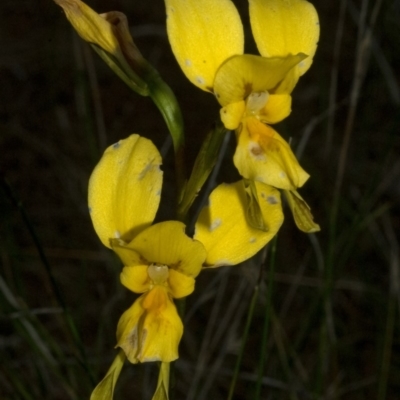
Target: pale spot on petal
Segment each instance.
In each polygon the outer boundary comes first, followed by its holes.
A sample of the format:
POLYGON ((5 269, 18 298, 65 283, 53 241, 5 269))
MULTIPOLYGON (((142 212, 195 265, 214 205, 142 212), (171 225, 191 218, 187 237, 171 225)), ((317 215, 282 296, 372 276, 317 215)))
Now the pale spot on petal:
POLYGON ((191 60, 187 59, 185 61, 185 65, 188 67, 190 67, 192 64, 191 60))
POLYGON ((121 233, 117 230, 116 232, 115 230, 114 237, 115 238, 120 239, 121 235, 121 233))
POLYGON ((258 240, 254 237, 252 237, 249 239, 249 243, 254 243, 258 240))
POLYGON ((271 195, 272 196, 268 196, 267 198, 267 202, 272 205, 273 204, 278 204, 278 201, 276 197, 271 195))
POLYGON ((200 85, 204 85, 205 83, 205 81, 203 77, 199 76, 196 77, 196 82, 200 85))
POLYGON ((222 220, 219 218, 218 218, 214 220, 209 228, 210 233, 211 232, 218 228, 222 224, 222 220))
POLYGON ((266 158, 265 154, 263 150, 259 144, 255 142, 250 142, 249 145, 249 151, 251 155, 252 156, 257 160, 266 160, 266 158))

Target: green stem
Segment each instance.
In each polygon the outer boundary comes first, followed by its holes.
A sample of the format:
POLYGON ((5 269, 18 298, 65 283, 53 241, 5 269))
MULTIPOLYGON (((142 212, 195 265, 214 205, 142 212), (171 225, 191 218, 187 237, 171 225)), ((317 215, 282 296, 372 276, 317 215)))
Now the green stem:
MULTIPOLYGON (((184 127, 182 114, 176 98, 172 90, 162 79, 158 73, 154 69, 146 79, 149 89, 150 97, 158 108, 162 115, 166 123, 172 138, 175 152, 175 172, 177 188, 177 203, 178 205, 182 197, 185 184, 186 176, 184 158, 184 127)), ((184 215, 178 215, 178 219, 183 221, 185 217, 184 215)))

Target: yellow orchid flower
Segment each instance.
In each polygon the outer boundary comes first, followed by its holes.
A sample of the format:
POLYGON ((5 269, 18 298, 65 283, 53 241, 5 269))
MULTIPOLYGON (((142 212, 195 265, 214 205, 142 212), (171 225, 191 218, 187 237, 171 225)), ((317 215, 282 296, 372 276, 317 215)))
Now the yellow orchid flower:
POLYGON ((194 290, 194 279, 199 273, 206 256, 206 252, 202 244, 186 236, 184 232, 185 225, 176 221, 168 221, 152 225, 159 203, 162 183, 161 156, 151 141, 136 135, 131 135, 128 139, 122 140, 107 149, 92 175, 89 184, 89 208, 94 227, 103 244, 115 251, 125 266, 121 274, 121 283, 133 292, 143 293, 121 317, 117 330, 117 347, 121 347, 130 362, 160 361, 169 362, 178 358, 178 346, 183 330, 183 326, 172 299, 187 296, 194 290))
MULTIPOLYGON (((90 400, 111 399, 116 381, 126 357, 132 363, 155 361, 168 363, 178 358, 178 347, 183 331, 183 325, 173 301, 191 294, 194 289, 196 276, 200 273, 202 267, 214 267, 237 264, 251 257, 271 240, 283 222, 282 207, 279 190, 257 181, 250 192, 243 181, 228 185, 220 185, 211 193, 209 205, 202 210, 198 219, 194 239, 185 234, 185 224, 177 221, 167 221, 151 225, 158 209, 162 185, 161 156, 151 141, 134 134, 109 147, 92 173, 89 183, 89 210, 95 230, 103 244, 116 252, 124 266, 120 276, 121 283, 130 290, 141 295, 121 317, 117 329, 117 345, 121 350, 107 374, 93 392, 90 400), (255 201, 261 206, 253 213, 255 222, 261 220, 262 229, 248 224, 246 207, 255 201)), ((164 377, 158 389, 162 394, 167 374, 164 367, 164 377)))
POLYGON ((227 129, 237 130, 238 144, 233 162, 243 177, 263 182, 281 189, 292 190, 302 186, 308 178, 308 174, 301 168, 289 146, 276 131, 266 125, 276 123, 287 117, 291 110, 291 93, 298 80, 309 68, 316 50, 319 34, 318 16, 312 4, 304 0, 250 0, 250 20, 254 38, 261 56, 243 54, 244 38, 243 29, 238 12, 230 0, 165 0, 166 5, 168 37, 175 56, 183 71, 190 81, 201 89, 213 93, 222 107, 221 112, 221 119, 227 129))

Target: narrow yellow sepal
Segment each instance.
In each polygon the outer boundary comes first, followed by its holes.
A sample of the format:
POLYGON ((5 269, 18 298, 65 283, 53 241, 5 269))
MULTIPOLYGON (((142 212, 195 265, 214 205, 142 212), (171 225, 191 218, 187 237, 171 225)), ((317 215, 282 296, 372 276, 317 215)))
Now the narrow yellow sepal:
POLYGON ((243 27, 237 10, 230 0, 165 0, 167 17, 167 25, 168 37, 174 54, 185 75, 193 84, 206 91, 212 92, 215 74, 218 68, 225 60, 233 55, 243 53, 244 41, 243 27))
POLYGON ((120 350, 106 374, 106 375, 93 391, 91 395, 90 400, 112 400, 116 383, 120 374, 121 370, 126 359, 124 352, 120 350))
POLYGON ((254 117, 250 117, 245 119, 238 134, 238 142, 234 158, 234 163, 240 174, 247 179, 259 181, 280 189, 293 190, 303 185, 310 176, 301 167, 287 142, 271 127, 264 124, 254 117))
POLYGON ((139 297, 129 309, 122 314, 117 327, 117 347, 121 347, 124 351, 129 361, 133 363, 155 361, 171 362, 178 358, 178 346, 183 333, 183 325, 166 287, 157 285, 153 289, 139 297))
POLYGON ((260 53, 263 57, 285 57, 291 54, 305 53, 308 57, 304 60, 302 60, 298 66, 300 76, 304 74, 310 67, 318 44, 320 29, 318 15, 313 5, 305 0, 249 0, 250 10, 250 18, 253 35, 260 53))
POLYGON ((162 362, 160 366, 160 369, 158 379, 157 387, 155 392, 152 398, 152 400, 169 400, 169 396, 168 392, 169 388, 170 368, 170 363, 162 362))
POLYGON ((209 205, 203 208, 196 223, 195 230, 195 238, 202 242, 207 251, 206 266, 215 267, 226 265, 235 265, 251 257, 270 241, 278 231, 283 221, 282 205, 279 191, 258 181, 254 183, 260 212, 263 218, 265 229, 261 230, 252 226, 248 222, 247 210, 248 200, 244 181, 239 181, 233 184, 223 184, 214 189, 209 198, 209 205))
POLYGON ((320 231, 320 226, 313 221, 313 217, 311 213, 311 209, 297 191, 286 191, 285 189, 284 193, 288 203, 293 215, 295 223, 300 230, 306 233, 311 233, 315 232, 320 231))
POLYGON ((214 84, 214 92, 219 102, 222 106, 244 100, 252 93, 266 91, 272 91, 285 77, 293 67, 306 57, 303 53, 283 57, 267 58, 259 56, 246 54, 233 56, 223 63, 216 73, 214 84))
POLYGON ((128 138, 108 147, 90 177, 88 193, 89 210, 95 230, 104 245, 111 248, 110 239, 120 238, 126 242, 130 241, 137 234, 152 223, 159 205, 162 184, 161 155, 151 141, 134 133, 128 138))

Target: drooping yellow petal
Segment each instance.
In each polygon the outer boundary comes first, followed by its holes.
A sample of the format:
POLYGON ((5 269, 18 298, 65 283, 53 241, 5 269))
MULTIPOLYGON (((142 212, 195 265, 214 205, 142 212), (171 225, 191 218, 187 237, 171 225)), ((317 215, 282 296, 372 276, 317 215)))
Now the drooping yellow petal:
POLYGON ((243 53, 244 41, 243 29, 239 14, 230 0, 165 0, 166 5, 168 37, 174 54, 185 75, 193 84, 206 91, 212 92, 215 74, 220 65, 228 58, 234 55, 243 53))
POLYGON ((238 134, 238 142, 234 158, 234 163, 240 174, 245 178, 262 182, 280 189, 293 190, 303 185, 310 176, 301 167, 287 142, 271 127, 262 123, 254 117, 250 117, 243 122, 241 131, 238 134))
POLYGON ((284 119, 290 114, 291 110, 291 96, 287 94, 271 94, 268 98, 266 105, 258 112, 258 118, 263 122, 268 124, 272 124, 280 122, 284 119))
POLYGON ((167 288, 162 286, 155 286, 152 290, 146 293, 136 300, 132 306, 122 315, 119 321, 117 329, 117 347, 121 347, 124 351, 128 359, 131 363, 154 361, 170 362, 178 359, 178 346, 183 333, 183 325, 175 306, 168 294, 167 288))
POLYGON ((297 191, 284 191, 285 196, 291 210, 297 227, 302 231, 306 233, 312 233, 320 231, 320 226, 314 222, 310 207, 308 205, 300 195, 297 191))
POLYGON ((120 279, 122 284, 127 288, 132 291, 136 293, 143 293, 147 291, 151 288, 151 282, 148 273, 148 265, 138 265, 136 266, 125 266, 122 271, 120 275, 120 279))
POLYGON ((206 265, 214 267, 225 265, 235 265, 251 257, 270 241, 278 231, 283 221, 282 205, 279 191, 260 182, 255 182, 260 208, 266 227, 265 231, 255 228, 249 224, 246 216, 247 208, 247 196, 243 180, 232 184, 223 184, 214 189, 209 198, 209 205, 203 208, 197 221, 195 229, 195 238, 203 243, 207 251, 206 265))
POLYGON ((169 271, 168 285, 171 295, 175 298, 179 298, 186 297, 194 291, 195 283, 195 279, 180 272, 171 268, 169 271))
POLYGON ((89 183, 89 210, 95 230, 104 245, 110 247, 110 238, 120 238, 127 242, 131 240, 136 234, 152 223, 159 204, 162 184, 161 157, 157 149, 150 140, 135 134, 107 148, 103 156, 91 175, 89 183))
POLYGON ((285 57, 291 54, 305 53, 308 57, 305 60, 301 61, 298 67, 301 76, 310 68, 316 50, 319 38, 319 21, 317 12, 312 4, 304 0, 249 0, 250 10, 250 18, 253 35, 260 53, 263 57, 285 57))
POLYGON ((96 386, 91 395, 90 400, 112 400, 116 383, 124 363, 126 359, 124 352, 120 350, 106 374, 106 375, 98 385, 96 386))
POLYGON ((185 225, 177 221, 166 221, 151 226, 140 233, 127 245, 133 249, 144 258, 151 263, 155 263, 165 265, 182 273, 188 276, 196 277, 199 273, 206 256, 206 251, 201 243, 189 237, 185 234, 185 225))
POLYGON ((291 69, 303 59, 306 57, 302 54, 288 55, 284 57, 266 58, 260 56, 244 54, 232 57, 222 64, 216 74, 214 84, 214 92, 220 104, 224 106, 231 103, 235 103, 245 99, 252 93, 273 90, 285 77, 291 69))

